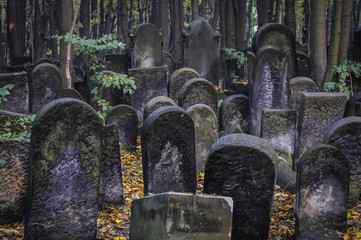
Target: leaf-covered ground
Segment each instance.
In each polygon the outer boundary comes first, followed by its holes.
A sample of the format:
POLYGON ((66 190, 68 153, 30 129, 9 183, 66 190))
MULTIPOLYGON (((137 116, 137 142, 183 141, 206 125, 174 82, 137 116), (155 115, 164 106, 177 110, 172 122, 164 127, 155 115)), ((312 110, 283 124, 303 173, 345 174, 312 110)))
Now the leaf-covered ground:
MULTIPOLYGON (((121 154, 123 175, 124 199, 124 205, 120 208, 113 208, 105 206, 99 213, 98 220, 98 226, 97 239, 122 240, 129 239, 131 204, 132 200, 143 197, 143 187, 141 151, 140 146, 134 154, 121 154)), ((288 192, 283 192, 277 187, 274 198, 274 204, 272 212, 270 232, 269 239, 276 240, 284 240, 295 239, 295 232, 294 227, 295 221, 294 217, 295 199, 295 195, 288 192)), ((359 202, 357 207, 348 210, 348 229, 347 233, 339 233, 341 239, 345 240, 354 239, 361 239, 361 202, 359 202)), ((15 239, 23 239, 23 223, 15 223, 7 225, 0 226, 0 240, 15 239)), ((201 194, 203 190, 203 184, 204 174, 198 174, 198 188, 197 193, 201 194)))

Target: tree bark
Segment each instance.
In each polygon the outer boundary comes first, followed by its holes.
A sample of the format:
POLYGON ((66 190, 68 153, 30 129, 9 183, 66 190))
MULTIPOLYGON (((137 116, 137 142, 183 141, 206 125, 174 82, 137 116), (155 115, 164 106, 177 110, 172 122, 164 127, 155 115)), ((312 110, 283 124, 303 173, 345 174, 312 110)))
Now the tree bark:
POLYGON ((212 29, 215 31, 217 31, 218 20, 220 8, 219 10, 219 0, 215 0, 214 15, 213 14, 212 25, 212 29))
POLYGON ((160 16, 159 1, 161 0, 153 0, 152 3, 151 19, 151 23, 159 27, 160 25, 160 16))
POLYGON ((112 0, 109 0, 107 7, 106 21, 105 24, 105 34, 110 34, 111 30, 112 20, 113 4, 112 0))
POLYGON ((160 18, 160 28, 162 29, 163 35, 163 41, 162 50, 168 52, 169 50, 169 34, 170 36, 168 22, 169 22, 168 15, 168 1, 166 0, 159 0, 160 18))
POLYGON ((100 0, 99 6, 100 10, 99 21, 100 19, 99 24, 99 36, 102 36, 103 35, 105 31, 104 30, 105 25, 104 22, 104 0, 100 0))
POLYGON ((343 0, 342 10, 341 23, 341 27, 340 40, 338 56, 338 64, 341 64, 343 61, 348 59, 348 55, 350 42, 351 38, 352 20, 352 11, 353 5, 352 0, 343 0))
POLYGON ((219 4, 220 14, 220 22, 221 40, 221 48, 225 48, 226 46, 226 0, 220 0, 219 4))
POLYGON ((246 1, 248 0, 233 0, 234 11, 235 21, 235 47, 237 50, 241 50, 244 48, 245 44, 246 22, 247 18, 246 7, 246 1))
POLYGON ((226 30, 226 47, 235 49, 236 48, 235 39, 235 15, 233 9, 234 11, 232 0, 227 0, 226 3, 226 14, 225 12, 226 18, 226 26, 225 24, 226 30))
MULTIPOLYGON (((96 18, 97 8, 97 0, 92 0, 91 5, 91 10, 93 18, 96 18)), ((98 23, 94 23, 92 27, 92 37, 93 39, 97 39, 98 35, 98 28, 99 24, 98 23)))
MULTIPOLYGON (((5 19, 5 17, 3 18, 3 11, 3 7, 0 3, 0 43, 2 46, 6 46, 6 39, 5 35, 3 31, 3 25, 5 25, 2 19, 4 19, 5 19)), ((1 49, 0 47, 0 72, 6 72, 6 47, 2 47, 1 49)))
MULTIPOLYGON (((55 13, 54 8, 55 10, 54 2, 56 1, 52 0, 48 0, 49 12, 49 26, 50 36, 53 36, 57 34, 57 29, 55 17, 55 13)), ((58 51, 57 40, 54 38, 50 37, 49 40, 49 44, 52 54, 52 58, 58 58, 58 51)))
POLYGON ((277 0, 276 3, 276 8, 275 19, 275 23, 279 23, 282 24, 283 14, 283 1, 281 0, 277 0))
POLYGON ((199 13, 198 2, 200 1, 196 0, 191 0, 192 16, 192 21, 193 21, 198 18, 199 18, 199 13))
POLYGON ((142 0, 138 0, 138 6, 139 18, 139 22, 140 24, 144 22, 143 13, 144 13, 144 9, 142 5, 142 0))
POLYGON ((293 0, 285 0, 285 17, 284 22, 285 20, 285 25, 289 28, 294 35, 295 37, 296 35, 296 24, 295 7, 295 1, 293 0))
POLYGON ((355 1, 354 20, 354 28, 356 31, 359 27, 359 23, 361 11, 361 0, 359 0, 357 5, 357 1, 355 1))
POLYGON ((246 37, 245 48, 247 48, 251 33, 252 25, 252 10, 253 0, 249 0, 248 9, 247 17, 248 21, 248 26, 247 33, 246 37))
POLYGON ((174 0, 173 3, 173 27, 172 25, 173 31, 173 35, 172 39, 173 41, 172 48, 172 52, 174 60, 177 66, 181 66, 182 61, 181 56, 182 58, 181 48, 182 40, 182 36, 180 18, 180 12, 179 5, 180 7, 179 1, 182 1, 180 0, 174 0))
POLYGON ((35 61, 40 58, 46 57, 47 46, 48 36, 47 29, 48 31, 48 26, 49 14, 47 2, 44 0, 42 0, 42 12, 40 9, 39 1, 37 0, 35 2, 35 7, 34 28, 34 61, 35 61))
POLYGON ((199 7, 199 16, 204 17, 205 17, 206 13, 206 0, 202 0, 202 1, 199 7))
POLYGON ((269 22, 268 16, 268 12, 270 3, 270 0, 257 0, 257 4, 258 22, 258 26, 260 27, 265 24, 269 22))
POLYGON ((128 11, 127 0, 118 0, 118 11, 120 11, 120 16, 119 14, 120 20, 120 32, 118 32, 118 35, 122 34, 121 35, 122 42, 126 44, 126 48, 127 50, 130 46, 129 30, 128 17, 128 11))

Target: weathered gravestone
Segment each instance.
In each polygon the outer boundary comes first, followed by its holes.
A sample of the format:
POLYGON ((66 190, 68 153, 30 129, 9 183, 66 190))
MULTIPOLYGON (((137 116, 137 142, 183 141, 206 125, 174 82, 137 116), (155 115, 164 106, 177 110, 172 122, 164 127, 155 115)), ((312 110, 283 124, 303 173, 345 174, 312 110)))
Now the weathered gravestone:
POLYGON ((343 117, 345 107, 347 99, 346 98, 346 94, 342 93, 326 93, 322 92, 310 93, 307 92, 302 94, 301 106, 298 119, 296 140, 293 167, 295 168, 297 165, 298 158, 308 149, 316 144, 322 143, 322 141, 328 129, 335 123, 343 117))
POLYGON ((13 85, 13 88, 8 90, 11 94, 6 96, 7 101, 2 101, 1 106, 2 104, 5 110, 20 113, 25 114, 29 113, 29 90, 27 72, 20 72, 18 73, 6 73, 0 74, 0 87, 4 87, 4 86, 9 84, 13 85))
POLYGON ((166 69, 163 65, 159 67, 139 68, 129 69, 129 76, 134 78, 136 89, 133 94, 129 95, 129 103, 131 107, 135 110, 138 116, 138 121, 141 122, 143 121, 143 111, 146 104, 149 101, 153 98, 159 96, 168 96, 167 89, 167 80, 166 69))
POLYGON ((106 124, 116 124, 118 128, 118 132, 117 134, 120 145, 121 151, 130 152, 135 151, 137 145, 138 125, 138 118, 136 113, 133 108, 127 105, 122 104, 114 106, 112 109, 110 109, 106 116, 105 121, 106 124))
POLYGON ((133 44, 134 42, 134 55, 132 61, 132 68, 140 68, 157 66, 161 66, 161 41, 159 29, 155 25, 147 23, 139 25, 136 29, 134 33, 133 44))
POLYGON ((288 162, 284 159, 282 157, 278 157, 277 172, 277 178, 276 183, 282 190, 283 191, 288 191, 292 193, 292 194, 296 194, 296 174, 289 165, 289 162, 288 162))
POLYGON ((302 94, 302 93, 307 92, 318 92, 318 88, 315 82, 311 79, 307 77, 296 77, 290 80, 290 88, 291 92, 290 97, 290 101, 292 108, 296 110, 299 114, 300 113, 302 94))
POLYGON ((30 113, 37 113, 43 106, 52 101, 56 99, 56 93, 62 89, 62 78, 60 70, 52 64, 48 63, 43 63, 38 65, 33 69, 31 73, 30 94, 30 113))
POLYGON ((191 117, 194 123, 195 135, 195 140, 196 162, 196 166, 197 172, 204 172, 206 162, 209 151, 214 143, 218 138, 218 132, 217 128, 218 126, 217 121, 217 117, 213 110, 208 106, 204 104, 195 104, 186 110, 187 114, 191 117))
POLYGON ((334 146, 340 150, 344 156, 348 159, 350 166, 350 184, 348 200, 348 206, 351 208, 357 205, 357 201, 361 194, 361 117, 348 117, 340 120, 330 127, 323 140, 323 143, 328 144, 334 146))
POLYGON ((308 226, 303 230, 297 238, 297 240, 339 240, 340 238, 336 231, 326 228, 319 228, 315 226, 308 226))
POLYGON ((220 194, 233 198, 234 206, 232 226, 232 239, 246 239, 250 240, 255 239, 259 240, 264 239, 268 239, 268 235, 271 218, 271 213, 276 175, 275 161, 277 161, 277 154, 266 140, 251 135, 243 134, 231 134, 218 139, 211 149, 207 161, 205 171, 204 192, 208 194, 220 194))
POLYGON ((110 62, 111 63, 107 65, 107 70, 118 73, 123 74, 127 74, 128 70, 128 69, 130 66, 130 60, 127 54, 108 54, 105 56, 106 62, 110 62))
POLYGON ((35 67, 38 65, 45 63, 54 64, 52 60, 51 62, 51 59, 44 57, 46 58, 39 58, 39 59, 35 61, 34 66, 35 67))
POLYGON ((168 192, 145 197, 133 201, 132 206, 132 215, 130 229, 130 239, 135 240, 169 240, 173 239, 212 240, 231 240, 231 234, 233 203, 232 198, 226 197, 195 195, 168 192))
POLYGON ((170 77, 172 73, 173 73, 175 69, 175 65, 172 54, 168 52, 162 51, 161 56, 161 62, 162 66, 165 66, 167 70, 167 82, 169 82, 170 77))
POLYGON ((361 92, 350 97, 350 98, 347 102, 344 117, 357 116, 361 117, 360 110, 361 96, 361 92))
POLYGON ((143 115, 144 116, 144 120, 153 112, 159 108, 165 106, 169 106, 173 105, 176 106, 176 103, 171 98, 164 96, 158 96, 154 98, 153 98, 145 105, 143 115))
POLYGON ((85 101, 82 97, 78 92, 78 91, 73 88, 62 88, 56 95, 56 99, 65 98, 72 98, 85 102, 85 101))
POLYGON ((181 68, 177 70, 170 76, 169 87, 169 97, 173 99, 177 105, 178 103, 178 98, 179 92, 180 90, 187 81, 192 79, 195 78, 200 78, 200 77, 196 70, 195 70, 191 68, 181 68))
POLYGON ((306 54, 302 52, 296 51, 297 65, 298 72, 298 76, 309 77, 310 77, 310 62, 309 58, 306 54))
POLYGON ((297 111, 290 109, 263 109, 262 112, 261 137, 268 140, 272 146, 276 151, 280 157, 284 158, 289 166, 292 167, 293 156, 294 152, 294 148, 296 137, 297 111))
POLYGON ((98 199, 100 171, 99 166, 103 161, 103 146, 102 142, 103 128, 102 122, 95 111, 88 105, 75 99, 65 98, 48 103, 38 114, 32 127, 30 164, 28 193, 26 199, 25 232, 25 239, 95 239, 96 235, 98 206, 98 199))
MULTIPOLYGON (((0 175, 5 177, 0 179, 0 223, 1 225, 23 220, 25 205, 25 198, 27 182, 29 147, 30 149, 29 143, 24 140, 20 141, 15 141, 5 140, 3 135, 0 144, 0 159, 4 160, 5 164, 0 164, 0 175)), ((21 131, 25 129, 19 129, 19 121, 24 122, 29 116, 6 111, 0 110, 0 123, 2 135, 8 132, 19 136, 21 131), (4 130, 9 128, 9 131, 4 130)), ((26 127, 31 128, 31 122, 29 119, 26 127)))
POLYGON ((320 228, 328 228, 345 232, 347 231, 347 196, 349 185, 350 176, 349 169, 349 164, 347 158, 336 148, 331 145, 320 144, 313 147, 303 154, 298 164, 297 171, 297 181, 296 208, 295 212, 296 218, 296 235, 310 225, 314 225, 320 228))
POLYGON ((295 37, 288 27, 282 24, 274 23, 268 23, 259 28, 255 34, 252 40, 252 47, 254 52, 258 51, 265 46, 270 45, 279 49, 283 48, 286 45, 289 49, 289 57, 286 61, 288 62, 288 68, 285 70, 289 73, 287 74, 290 80, 298 75, 296 57, 296 48, 295 37))
POLYGON ((249 101, 248 97, 242 94, 235 94, 225 98, 220 107, 219 115, 220 121, 220 131, 226 131, 233 125, 239 124, 244 133, 249 133, 249 101))
POLYGON ((218 113, 217 98, 217 94, 215 89, 212 84, 208 81, 204 79, 200 78, 195 78, 186 82, 180 90, 179 93, 178 102, 179 106, 183 108, 183 109, 187 109, 191 106, 197 104, 204 104, 208 106, 216 113, 218 113))
POLYGON ((141 132, 142 148, 143 175, 144 183, 144 193, 160 193, 169 191, 184 192, 196 192, 196 171, 195 148, 195 137, 193 120, 187 115, 185 111, 179 107, 173 106, 165 106, 151 113, 145 121, 141 132))
POLYGON ((184 37, 184 66, 192 68, 196 70, 202 78, 210 80, 213 84, 218 85, 218 74, 220 58, 219 35, 214 32, 211 25, 203 17, 199 17, 188 25, 190 26, 185 30, 184 37))
POLYGON ((255 55, 250 52, 248 52, 250 72, 249 73, 251 77, 249 82, 250 86, 250 133, 256 136, 260 136, 261 121, 262 115, 262 109, 290 109, 289 91, 290 93, 289 79, 287 75, 288 64, 287 60, 289 51, 289 47, 284 47, 280 49, 268 45, 260 48, 255 55))

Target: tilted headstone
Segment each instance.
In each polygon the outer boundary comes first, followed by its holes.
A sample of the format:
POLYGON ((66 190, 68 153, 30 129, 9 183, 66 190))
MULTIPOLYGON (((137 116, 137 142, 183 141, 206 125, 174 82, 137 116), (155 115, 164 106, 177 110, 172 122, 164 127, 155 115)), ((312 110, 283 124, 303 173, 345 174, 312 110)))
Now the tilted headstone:
POLYGON ((154 25, 149 23, 139 24, 134 33, 134 40, 133 38, 134 46, 134 57, 132 60, 132 68, 140 68, 157 66, 161 66, 161 39, 159 29, 154 25))
POLYGON ((26 199, 25 232, 25 239, 95 239, 97 226, 98 200, 100 171, 98 166, 102 163, 104 147, 102 143, 103 127, 102 122, 95 111, 88 105, 80 101, 69 98, 55 100, 48 104, 38 113, 33 125, 31 136, 31 152, 30 159, 31 171, 29 171, 29 185, 26 199))
POLYGON ((72 98, 85 102, 85 101, 79 93, 73 88, 62 88, 56 95, 56 99, 65 98, 72 98))
POLYGON ((173 105, 176 106, 176 103, 171 98, 164 96, 158 96, 154 98, 153 98, 145 105, 144 110, 143 117, 144 115, 144 120, 153 112, 159 108, 165 106, 169 106, 173 105))
POLYGON ((127 54, 108 54, 104 57, 106 58, 106 62, 110 62, 111 63, 107 65, 107 70, 118 73, 123 74, 127 74, 128 70, 128 69, 130 66, 130 60, 127 54))
POLYGON ((138 118, 136 113, 133 108, 127 105, 122 104, 114 106, 112 109, 110 109, 106 116, 105 121, 106 124, 116 124, 118 128, 118 139, 120 143, 120 147, 122 152, 131 152, 135 151, 137 145, 138 125, 138 118))
POLYGON ((305 92, 302 96, 301 105, 298 121, 297 130, 294 159, 293 167, 296 167, 298 159, 306 150, 313 146, 322 142, 326 133, 331 126, 339 120, 343 118, 344 111, 347 99, 345 93, 327 93, 323 92, 309 93, 305 92))
POLYGON ((200 78, 200 77, 196 70, 195 70, 191 68, 181 68, 177 70, 170 76, 169 87, 169 97, 173 99, 177 105, 178 103, 178 98, 179 92, 180 90, 187 81, 192 79, 195 78, 200 78))
POLYGON ((191 117, 194 123, 195 135, 196 164, 197 172, 204 172, 208 154, 212 146, 218 138, 218 128, 217 117, 213 110, 208 106, 204 104, 195 104, 186 110, 187 114, 191 117))
POLYGON ((129 76, 134 78, 136 89, 133 94, 129 95, 129 104, 136 112, 138 116, 138 121, 141 122, 143 121, 143 111, 146 104, 149 101, 153 98, 159 96, 168 96, 167 89, 167 80, 166 69, 163 65, 159 67, 139 68, 129 69, 129 76))
POLYGON ((225 98, 220 107, 219 115, 220 121, 220 131, 226 131, 233 125, 240 124, 241 128, 244 133, 249 133, 249 98, 242 94, 235 94, 225 98))
POLYGON ((290 109, 263 109, 262 112, 261 138, 267 139, 276 151, 280 157, 284 158, 289 166, 292 167, 293 156, 294 152, 294 148, 296 137, 297 111, 290 109))
POLYGON ((145 121, 141 132, 142 148, 143 175, 144 183, 144 193, 159 193, 171 191, 180 192, 196 192, 196 170, 195 147, 195 137, 193 120, 190 117, 184 110, 176 106, 165 106, 151 113, 145 121))
POLYGON ((298 72, 298 76, 309 77, 310 77, 310 62, 309 58, 306 54, 302 52, 296 51, 297 66, 298 72))
POLYGON ((0 88, 5 86, 9 84, 13 85, 13 88, 7 90, 11 93, 6 96, 7 101, 2 101, 1 105, 3 105, 5 110, 25 114, 29 114, 29 89, 27 73, 25 72, 20 72, 18 73, 6 73, 0 74, 0 88))
POLYGON ((350 97, 350 98, 347 102, 344 117, 357 116, 361 117, 360 111, 361 93, 361 92, 350 97))
POLYGON ((60 70, 52 64, 48 63, 43 63, 38 65, 33 69, 31 73, 30 96, 30 113, 37 113, 43 106, 52 101, 56 99, 56 93, 62 89, 62 78, 60 70))
POLYGON ((208 194, 219 194, 233 198, 234 206, 232 226, 232 239, 241 239, 256 240, 268 239, 268 235, 270 224, 276 174, 275 162, 277 161, 277 154, 266 140, 251 135, 243 134, 231 134, 218 139, 211 149, 206 164, 204 184, 204 192, 208 194))
POLYGON ((197 104, 204 104, 210 107, 216 113, 218 113, 217 98, 217 94, 215 89, 212 84, 208 81, 204 79, 200 78, 195 78, 186 82, 183 86, 179 92, 178 101, 178 105, 184 109, 188 109, 191 106, 197 104))
POLYGON ((354 116, 341 119, 333 125, 331 127, 326 134, 323 140, 323 143, 328 144, 334 146, 340 150, 344 156, 348 159, 350 166, 350 184, 348 200, 349 209, 357 205, 357 201, 361 195, 361 117, 356 117, 354 116))
POLYGON ((303 154, 298 164, 297 171, 297 188, 295 213, 296 217, 296 235, 310 225, 315 225, 319 227, 324 227, 345 232, 347 231, 347 196, 350 177, 348 160, 338 149, 332 146, 323 144, 320 144, 313 147, 303 154))
POLYGON ((296 110, 299 114, 300 113, 302 93, 307 92, 318 92, 318 87, 315 82, 311 79, 306 77, 296 77, 290 80, 290 88, 291 92, 290 97, 290 101, 292 108, 296 110))
POLYGON ((219 35, 213 31, 212 27, 207 20, 202 17, 200 17, 195 20, 189 24, 189 27, 185 30, 184 37, 184 66, 192 68, 196 70, 202 78, 208 79, 211 82, 216 85, 218 85, 218 73, 220 58, 219 35))
POLYGON ((158 194, 137 199, 132 202, 132 215, 130 227, 130 239, 135 240, 169 240, 173 239, 212 240, 231 240, 231 234, 233 203, 232 199, 228 197, 193 195, 181 193, 168 193, 158 194))
POLYGON ((248 51, 251 80, 249 81, 250 87, 250 133, 256 136, 260 136, 260 132, 262 113, 262 109, 289 109, 290 105, 289 92, 290 92, 289 79, 287 75, 288 63, 287 61, 289 53, 289 49, 287 46, 280 49, 268 45, 260 48, 255 55, 248 51))

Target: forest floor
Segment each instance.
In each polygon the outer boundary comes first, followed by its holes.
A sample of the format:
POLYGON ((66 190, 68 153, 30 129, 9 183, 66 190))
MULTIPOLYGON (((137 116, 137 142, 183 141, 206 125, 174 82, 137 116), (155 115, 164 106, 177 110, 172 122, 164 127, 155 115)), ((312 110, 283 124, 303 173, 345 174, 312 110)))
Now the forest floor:
MULTIPOLYGON (((97 223, 98 227, 97 235, 97 239, 120 240, 129 239, 130 224, 131 204, 133 200, 143 197, 143 186, 141 150, 139 146, 135 154, 121 154, 122 164, 124 196, 124 205, 119 208, 113 208, 105 206, 99 211, 97 223)), ((294 216, 295 202, 295 194, 283 191, 276 187, 269 234, 269 240, 288 240, 295 239, 295 220, 294 216)), ((352 209, 348 209, 348 229, 347 233, 338 232, 340 239, 344 240, 357 239, 361 239, 361 202, 359 201, 357 206, 352 209)), ((0 240, 23 239, 23 223, 14 223, 12 224, 0 226, 0 240)), ((204 174, 200 173, 197 178, 198 182, 197 193, 202 195, 203 189, 203 184, 204 174)))

